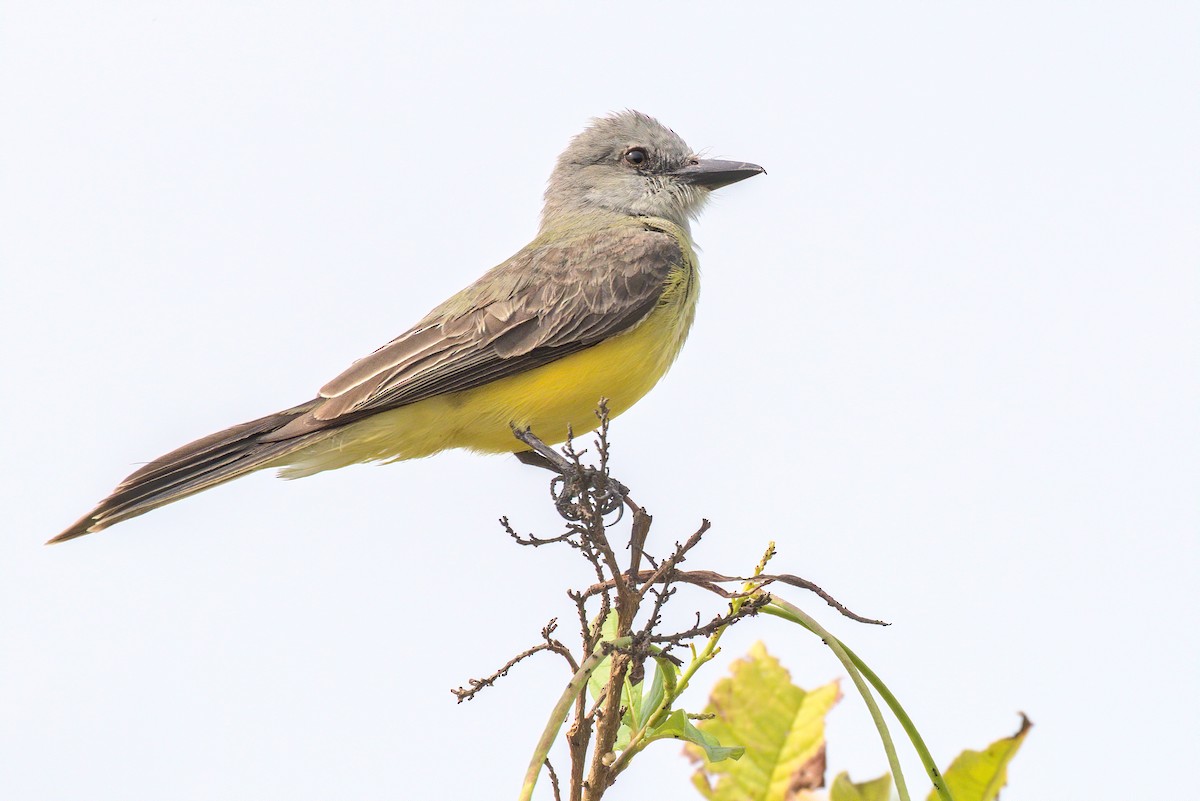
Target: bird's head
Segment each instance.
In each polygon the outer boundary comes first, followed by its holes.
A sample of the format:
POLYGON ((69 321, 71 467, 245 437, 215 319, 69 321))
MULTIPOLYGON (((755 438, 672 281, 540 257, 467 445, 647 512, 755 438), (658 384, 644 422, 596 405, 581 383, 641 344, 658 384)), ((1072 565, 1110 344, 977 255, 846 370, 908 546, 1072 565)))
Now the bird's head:
POLYGON ((593 120, 590 126, 575 137, 559 158, 547 186, 542 221, 543 228, 564 216, 584 215, 601 211, 625 215, 661 217, 686 228, 688 220, 698 214, 712 190, 764 172, 758 165, 740 162, 703 159, 696 155, 676 133, 649 116, 635 111, 626 111, 593 120))

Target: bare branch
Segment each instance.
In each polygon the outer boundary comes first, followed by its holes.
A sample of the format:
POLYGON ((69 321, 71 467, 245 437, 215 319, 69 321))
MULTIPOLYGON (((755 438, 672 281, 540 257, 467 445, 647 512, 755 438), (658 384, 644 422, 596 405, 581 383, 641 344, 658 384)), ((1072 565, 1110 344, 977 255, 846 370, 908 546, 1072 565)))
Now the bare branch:
POLYGON ((520 545, 537 547, 562 542, 566 542, 574 547, 579 546, 570 539, 573 532, 568 532, 556 537, 548 538, 539 538, 532 534, 524 536, 517 533, 512 527, 507 516, 503 516, 498 520, 502 526, 512 539, 520 545))
MULTIPOLYGON (((756 589, 765 587, 774 582, 778 582, 808 590, 816 594, 843 615, 857 622, 874 625, 889 626, 887 622, 862 616, 854 612, 813 582, 790 574, 765 574, 750 577, 732 576, 706 570, 684 571, 674 570, 668 576, 660 570, 642 570, 637 580, 644 592, 650 584, 669 583, 685 583, 700 587, 724 598, 743 597, 753 595, 754 589, 748 592, 729 590, 719 585, 726 583, 746 584, 751 583, 757 585, 756 589)), ((612 588, 612 581, 596 583, 579 594, 584 600, 612 588)))
POLYGON ((559 782, 557 774, 548 756, 544 762, 547 769, 551 783, 554 801, 561 801, 561 796, 559 782))
POLYGON ((762 595, 751 598, 743 604, 735 611, 713 618, 709 623, 695 626, 687 630, 673 634, 665 635, 653 635, 648 638, 649 642, 660 643, 667 643, 677 646, 697 637, 706 637, 711 635, 721 628, 735 623, 743 618, 756 615, 759 610, 772 600, 766 595, 762 595))
POLYGON ((633 577, 639 576, 645 545, 653 518, 641 508, 636 508, 634 514, 629 542, 630 558, 630 565, 628 574, 633 577))
POLYGON ((557 640, 552 638, 551 635, 557 628, 557 618, 553 618, 543 629, 541 634, 547 646, 547 650, 560 655, 567 661, 573 673, 578 671, 579 665, 570 651, 564 644, 557 640))
POLYGON ((638 596, 639 602, 644 596, 648 585, 658 583, 667 572, 674 570, 675 566, 685 560, 686 553, 699 543, 705 532, 709 529, 711 524, 708 520, 702 520, 700 527, 686 542, 681 545, 677 543, 675 551, 652 572, 646 580, 638 596))
POLYGON ((520 661, 540 651, 549 650, 549 646, 543 643, 526 650, 512 659, 503 667, 488 677, 483 679, 469 678, 470 689, 462 687, 450 690, 457 698, 459 703, 471 700, 483 689, 492 686, 500 678, 507 675, 508 671, 520 661))

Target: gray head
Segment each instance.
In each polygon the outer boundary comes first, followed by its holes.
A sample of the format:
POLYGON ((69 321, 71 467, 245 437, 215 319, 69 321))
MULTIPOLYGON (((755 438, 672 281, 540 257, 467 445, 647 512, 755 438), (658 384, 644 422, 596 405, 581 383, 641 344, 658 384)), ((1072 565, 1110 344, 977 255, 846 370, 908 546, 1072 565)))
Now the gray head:
POLYGON ((559 218, 602 211, 624 215, 662 217, 686 228, 688 219, 697 215, 712 190, 763 172, 762 168, 752 164, 699 158, 677 134, 651 117, 635 111, 626 111, 593 120, 590 126, 574 138, 558 160, 547 187, 542 218, 542 228, 559 218))

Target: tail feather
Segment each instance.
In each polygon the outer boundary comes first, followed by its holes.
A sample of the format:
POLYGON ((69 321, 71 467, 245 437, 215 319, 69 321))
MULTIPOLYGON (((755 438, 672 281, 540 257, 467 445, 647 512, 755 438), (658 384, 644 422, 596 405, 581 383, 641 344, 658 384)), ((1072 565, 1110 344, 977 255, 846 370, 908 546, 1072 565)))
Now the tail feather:
POLYGON ((303 405, 232 427, 192 442, 149 463, 129 476, 90 512, 47 543, 63 542, 99 530, 267 466, 272 462, 311 443, 328 432, 320 432, 281 441, 261 442, 262 437, 277 430, 314 407, 316 400, 303 405))

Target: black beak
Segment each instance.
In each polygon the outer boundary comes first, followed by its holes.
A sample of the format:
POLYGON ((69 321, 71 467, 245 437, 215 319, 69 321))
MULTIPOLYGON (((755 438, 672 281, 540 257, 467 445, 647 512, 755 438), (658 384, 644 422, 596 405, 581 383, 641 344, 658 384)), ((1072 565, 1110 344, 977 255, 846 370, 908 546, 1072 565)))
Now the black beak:
POLYGON ((706 159, 696 159, 691 163, 669 173, 686 183, 712 190, 740 181, 758 174, 767 172, 761 166, 742 162, 706 159))

